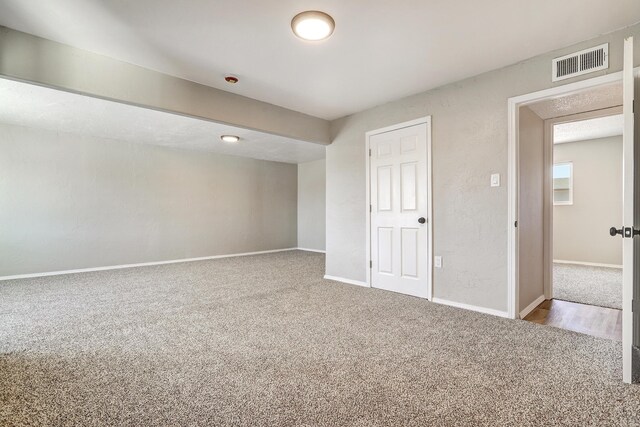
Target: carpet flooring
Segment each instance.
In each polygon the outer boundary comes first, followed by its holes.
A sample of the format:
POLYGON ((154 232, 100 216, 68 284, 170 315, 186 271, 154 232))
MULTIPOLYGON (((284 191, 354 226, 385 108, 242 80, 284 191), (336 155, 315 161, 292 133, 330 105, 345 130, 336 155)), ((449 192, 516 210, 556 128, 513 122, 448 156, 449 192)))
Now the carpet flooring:
POLYGON ((417 298, 325 280, 323 255, 296 251, 256 256, 0 282, 0 426, 547 426, 640 426, 640 387, 621 383, 621 348, 619 343, 523 321, 510 320, 431 303, 417 298))
POLYGON ((622 309, 622 269, 554 263, 553 268, 553 288, 554 298, 568 301, 617 309, 622 309))

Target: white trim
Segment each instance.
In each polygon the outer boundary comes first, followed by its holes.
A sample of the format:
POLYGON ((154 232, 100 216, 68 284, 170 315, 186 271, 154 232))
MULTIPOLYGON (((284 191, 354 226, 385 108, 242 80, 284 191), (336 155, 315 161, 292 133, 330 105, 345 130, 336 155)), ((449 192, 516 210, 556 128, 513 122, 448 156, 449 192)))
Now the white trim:
POLYGON ((507 267, 508 281, 508 290, 507 294, 508 302, 507 306, 508 318, 516 319, 516 304, 519 290, 518 283, 518 230, 515 224, 518 217, 518 146, 517 142, 519 125, 518 127, 519 116, 517 111, 518 105, 514 98, 508 99, 508 211, 508 263, 507 267))
POLYGON ((161 261, 130 264, 108 266, 88 268, 49 272, 13 275, 9 276, 0 276, 0 281, 19 279, 43 277, 70 274, 101 271, 122 269, 129 268, 149 266, 169 264, 188 262, 208 260, 265 254, 296 250, 298 248, 284 248, 286 249, 281 249, 222 255, 211 256, 192 258, 161 261))
MULTIPOLYGON (((636 90, 635 86, 636 74, 633 67, 634 61, 634 37, 627 37, 624 41, 623 66, 623 110, 624 120, 623 143, 623 208, 622 223, 624 227, 635 227, 636 216, 634 206, 635 197, 634 188, 636 179, 635 162, 637 154, 634 149, 635 141, 635 118, 634 107, 636 90)), ((623 253, 622 320, 622 370, 623 382, 631 383, 633 379, 633 339, 634 321, 633 304, 635 280, 638 273, 634 269, 634 262, 638 255, 634 253, 635 242, 632 234, 631 238, 623 238, 623 253)))
POLYGON ((554 127, 553 119, 544 121, 543 154, 543 249, 543 286, 544 294, 546 299, 553 299, 553 270, 552 266, 553 262, 553 213, 554 209, 553 198, 553 176, 554 150, 554 127))
POLYGON ((428 256, 427 263, 428 278, 427 283, 427 300, 433 300, 433 262, 434 258, 433 249, 433 225, 434 221, 433 206, 433 179, 432 166, 433 162, 432 149, 432 116, 426 116, 427 129, 427 177, 428 181, 427 198, 428 207, 427 212, 428 216, 427 229, 428 234, 427 245, 428 256))
POLYGON ((417 125, 427 123, 430 121, 430 116, 423 117, 408 121, 373 130, 365 132, 367 137, 379 134, 397 130, 417 125))
POLYGON ((586 89, 622 81, 622 71, 580 81, 510 98, 508 100, 508 221, 507 225, 508 229, 508 290, 507 294, 508 300, 508 311, 509 317, 515 319, 517 315, 517 303, 519 299, 518 278, 518 230, 514 225, 518 218, 518 139, 519 107, 547 99, 552 99, 581 92, 586 89))
POLYGON ((546 300, 545 295, 542 295, 537 298, 528 306, 519 313, 520 320, 521 319, 523 319, 530 313, 539 305, 544 301, 546 300))
POLYGON ((508 317, 508 312, 472 305, 451 301, 435 297, 431 299, 433 303, 469 310, 505 318, 508 317))
POLYGON ((562 264, 579 265, 586 266, 599 267, 614 268, 621 269, 624 267, 621 265, 600 263, 584 262, 568 260, 561 260, 553 259, 553 263, 562 264))
POLYGON ((335 276, 325 275, 324 274, 324 279, 343 283, 353 285, 364 287, 371 287, 365 282, 343 278, 335 276))
POLYGON ((324 250, 313 249, 307 248, 297 247, 296 249, 301 251, 305 251, 312 252, 321 253, 325 254, 327 252, 324 250))
POLYGON ((367 256, 366 265, 366 286, 371 287, 371 271, 370 267, 371 259, 371 217, 370 206, 371 202, 370 195, 370 137, 375 135, 422 124, 427 124, 427 178, 428 182, 427 191, 427 283, 427 300, 431 301, 433 297, 433 202, 432 155, 432 116, 424 117, 374 130, 365 132, 366 184, 366 231, 365 252, 367 256))

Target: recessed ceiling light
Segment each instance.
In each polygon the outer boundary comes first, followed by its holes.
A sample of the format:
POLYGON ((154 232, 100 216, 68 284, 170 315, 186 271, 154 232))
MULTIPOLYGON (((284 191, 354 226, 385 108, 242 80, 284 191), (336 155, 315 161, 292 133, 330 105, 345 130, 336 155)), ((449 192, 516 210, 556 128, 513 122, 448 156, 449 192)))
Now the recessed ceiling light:
POLYGON ((232 75, 227 75, 229 76, 225 76, 225 81, 231 84, 234 84, 238 83, 239 79, 236 77, 232 75))
POLYGON ((237 136, 233 135, 223 135, 220 137, 222 141, 230 143, 235 143, 239 141, 241 139, 237 136))
POLYGON ((335 22, 332 17, 325 13, 320 11, 306 11, 298 14, 292 19, 291 24, 292 29, 295 35, 304 40, 313 41, 318 41, 326 39, 333 33, 335 26, 335 22))

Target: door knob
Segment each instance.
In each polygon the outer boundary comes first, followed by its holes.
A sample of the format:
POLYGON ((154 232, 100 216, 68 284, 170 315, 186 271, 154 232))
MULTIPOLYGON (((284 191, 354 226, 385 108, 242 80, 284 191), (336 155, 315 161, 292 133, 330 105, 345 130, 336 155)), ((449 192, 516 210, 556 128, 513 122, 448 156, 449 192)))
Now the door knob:
POLYGON ((617 227, 611 227, 609 231, 610 235, 614 237, 618 234, 623 235, 623 228, 617 229, 615 228, 617 227))
POLYGON ((426 220, 424 217, 420 217, 418 220, 419 223, 421 224, 425 224, 426 220))

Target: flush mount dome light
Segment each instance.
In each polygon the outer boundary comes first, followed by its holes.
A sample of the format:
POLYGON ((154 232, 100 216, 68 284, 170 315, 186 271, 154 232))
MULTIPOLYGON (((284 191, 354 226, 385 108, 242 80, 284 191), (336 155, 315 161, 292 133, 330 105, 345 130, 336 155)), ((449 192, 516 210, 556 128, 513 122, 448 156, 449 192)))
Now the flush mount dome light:
POLYGON ((304 40, 311 41, 318 41, 326 39, 333 33, 335 26, 335 22, 332 17, 325 13, 320 11, 306 11, 298 14, 292 19, 291 24, 292 29, 295 35, 304 40))
POLYGON ((223 135, 220 137, 222 141, 230 143, 235 143, 239 141, 241 139, 237 136, 233 135, 223 135))

